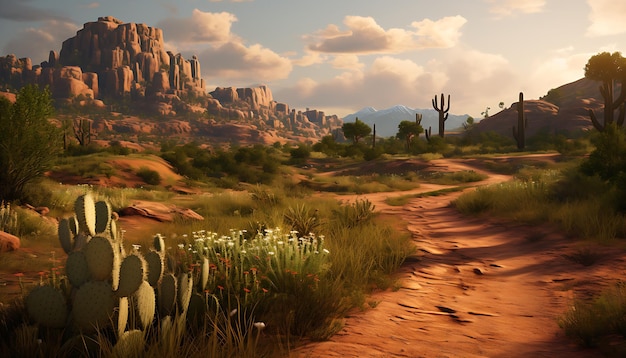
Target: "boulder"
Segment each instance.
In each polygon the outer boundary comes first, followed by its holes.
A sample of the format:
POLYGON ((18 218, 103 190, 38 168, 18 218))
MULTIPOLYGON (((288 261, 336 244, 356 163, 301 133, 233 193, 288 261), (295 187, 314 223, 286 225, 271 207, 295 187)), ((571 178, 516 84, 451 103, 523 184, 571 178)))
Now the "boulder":
POLYGON ((145 201, 136 201, 130 206, 125 208, 120 211, 120 216, 140 216, 156 220, 162 222, 172 222, 176 216, 188 219, 199 221, 204 220, 204 218, 193 210, 185 208, 179 208, 173 205, 169 206, 164 204, 145 201))
POLYGON ((0 231, 0 252, 8 252, 18 250, 20 247, 21 242, 19 238, 6 232, 0 231))

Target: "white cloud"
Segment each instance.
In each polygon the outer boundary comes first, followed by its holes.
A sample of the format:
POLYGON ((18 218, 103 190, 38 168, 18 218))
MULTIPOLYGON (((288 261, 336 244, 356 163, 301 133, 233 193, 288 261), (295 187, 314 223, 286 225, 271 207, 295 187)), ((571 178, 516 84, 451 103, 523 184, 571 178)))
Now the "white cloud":
POLYGON ((621 34, 626 32, 626 2, 610 0, 586 0, 591 10, 589 17, 591 23, 587 30, 587 36, 603 36, 621 34))
POLYGON ((337 25, 332 24, 321 30, 304 38, 309 41, 308 50, 327 53, 366 54, 390 54, 425 48, 447 48, 455 45, 461 35, 460 30, 467 20, 459 15, 451 17, 447 17, 434 21, 428 19, 410 24, 416 31, 397 28, 385 29, 378 25, 373 17, 349 16, 344 17, 344 24, 347 29, 342 31, 337 25))
POLYGON ((355 70, 359 70, 363 69, 365 65, 360 61, 358 56, 349 54, 342 54, 335 56, 332 62, 333 68, 340 69, 355 70))
POLYGON ((213 13, 194 9, 190 18, 169 18, 162 20, 157 23, 156 27, 163 29, 167 41, 171 41, 175 43, 204 43, 221 44, 233 40, 234 36, 231 32, 231 25, 238 20, 235 15, 227 12, 213 13))
POLYGON ((213 82, 221 80, 227 82, 231 80, 262 81, 267 81, 287 78, 292 70, 292 65, 290 60, 258 44, 247 47, 243 44, 238 42, 230 42, 224 44, 206 49, 200 53, 198 57, 202 63, 203 76, 207 77, 213 82))
POLYGON ((546 4, 546 0, 526 0, 522 1, 516 0, 486 0, 490 5, 489 12, 499 17, 504 17, 511 16, 518 13, 526 14, 542 12, 546 4))
POLYGON ((546 94, 549 90, 574 81, 584 77, 584 67, 587 62, 595 53, 574 53, 571 48, 557 50, 548 57, 539 59, 536 64, 532 66, 533 70, 529 75, 525 87, 528 95, 527 98, 538 98, 546 94))
POLYGON ((323 81, 308 80, 295 86, 274 91, 274 96, 294 107, 305 107, 315 103, 319 109, 330 108, 348 108, 345 114, 356 111, 365 106, 384 108, 399 104, 422 108, 430 108, 433 95, 442 93, 451 95, 451 112, 458 114, 470 114, 476 116, 487 106, 496 106, 508 94, 514 97, 520 90, 520 76, 511 68, 511 64, 500 55, 465 49, 447 49, 437 58, 420 65, 412 60, 386 56, 378 57, 368 66, 359 71, 355 70, 346 71, 333 78, 323 81))
POLYGON ((2 50, 4 54, 12 53, 19 57, 30 57, 34 65, 46 60, 47 62, 51 50, 59 52, 62 42, 75 35, 79 27, 75 24, 57 20, 48 20, 40 28, 28 28, 22 32, 18 32, 10 41, 8 41, 2 50))

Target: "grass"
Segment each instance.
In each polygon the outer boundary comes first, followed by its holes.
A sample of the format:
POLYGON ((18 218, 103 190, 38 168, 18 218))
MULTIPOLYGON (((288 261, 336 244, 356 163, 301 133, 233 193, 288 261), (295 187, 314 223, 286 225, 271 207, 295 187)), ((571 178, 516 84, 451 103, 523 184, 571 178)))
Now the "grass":
MULTIPOLYGON (((171 223, 159 223, 159 229, 167 238, 166 246, 171 254, 176 272, 191 271, 198 283, 201 273, 199 268, 206 256, 211 264, 206 286, 196 288, 207 309, 195 325, 168 329, 165 333, 160 321, 146 337, 145 351, 164 356, 183 353, 189 356, 236 356, 249 357, 265 355, 286 349, 303 336, 316 341, 326 339, 342 328, 343 317, 350 308, 365 306, 367 294, 374 288, 388 289, 395 284, 389 277, 414 250, 408 234, 399 232, 378 218, 370 201, 363 200, 343 205, 332 199, 303 196, 285 186, 273 188, 257 186, 246 192, 227 191, 220 193, 171 198, 156 192, 153 196, 195 210, 205 217, 206 221, 194 222, 178 219, 171 223), (314 231, 315 235, 298 235, 299 231, 314 231), (268 326, 262 331, 256 328, 261 321, 268 326), (230 314, 234 309, 237 313, 235 319, 230 314)), ((19 348, 30 353, 33 348, 32 342, 44 333, 35 326, 12 322, 11 332, 1 337, 0 354, 13 355, 19 348)), ((97 336, 85 336, 98 351, 107 354, 116 349, 109 333, 101 330, 97 336)), ((46 347, 35 355, 54 355, 60 352, 63 335, 48 332, 46 347)), ((120 204, 145 193, 137 189, 112 189, 114 199, 120 204)), ((58 185, 64 195, 77 196, 93 188, 87 186, 75 187, 46 183, 51 186, 58 185)), ((149 248, 155 233, 146 232, 144 236, 125 239, 149 248)), ((74 206, 59 196, 55 210, 63 213, 74 206)), ((26 323, 25 312, 1 310, 2 317, 17 315, 26 323)), ((97 200, 105 198, 105 194, 94 190, 97 200)), ((34 284, 26 284, 26 291, 34 284)), ((20 305, 12 305, 14 311, 20 305)))
POLYGON ((448 194, 448 193, 460 191, 466 188, 462 186, 457 186, 455 187, 447 188, 421 193, 406 195, 402 195, 390 197, 385 200, 385 203, 391 206, 403 206, 407 204, 411 199, 433 196, 438 196, 448 194))

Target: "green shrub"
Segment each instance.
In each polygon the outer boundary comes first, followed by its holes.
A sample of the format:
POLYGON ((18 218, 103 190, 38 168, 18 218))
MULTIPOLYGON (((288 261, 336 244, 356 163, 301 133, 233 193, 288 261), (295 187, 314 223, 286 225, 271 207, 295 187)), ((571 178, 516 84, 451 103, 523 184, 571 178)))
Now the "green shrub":
POLYGON ((142 167, 136 172, 137 176, 143 180, 146 184, 153 185, 158 185, 160 184, 162 179, 161 179, 159 172, 150 169, 146 167, 142 167))

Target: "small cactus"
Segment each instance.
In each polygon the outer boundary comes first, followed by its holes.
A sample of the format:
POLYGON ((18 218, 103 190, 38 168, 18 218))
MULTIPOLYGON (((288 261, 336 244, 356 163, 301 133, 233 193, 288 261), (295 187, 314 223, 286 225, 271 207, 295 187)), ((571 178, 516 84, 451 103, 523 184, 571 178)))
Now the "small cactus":
POLYGON ((177 293, 178 283, 176 277, 172 274, 165 274, 162 278, 158 291, 158 298, 159 311, 162 316, 170 315, 173 313, 177 298, 177 293))
POLYGON ((58 229, 58 234, 61 246, 67 255, 72 251, 73 247, 73 234, 70 228, 70 220, 66 218, 59 220, 58 229))
POLYGON ((154 319, 156 308, 156 302, 155 293, 153 287, 146 281, 142 281, 142 282, 139 288, 133 295, 133 301, 135 304, 135 309, 140 320, 141 326, 143 330, 147 329, 151 324, 154 319))
POLYGON ((164 269, 164 260, 162 255, 156 251, 152 250, 145 255, 145 261, 146 259, 148 269, 147 276, 148 283, 153 287, 156 287, 157 283, 161 279, 164 269))

